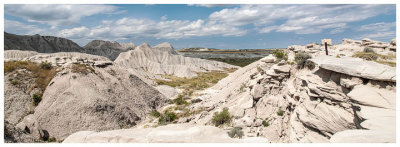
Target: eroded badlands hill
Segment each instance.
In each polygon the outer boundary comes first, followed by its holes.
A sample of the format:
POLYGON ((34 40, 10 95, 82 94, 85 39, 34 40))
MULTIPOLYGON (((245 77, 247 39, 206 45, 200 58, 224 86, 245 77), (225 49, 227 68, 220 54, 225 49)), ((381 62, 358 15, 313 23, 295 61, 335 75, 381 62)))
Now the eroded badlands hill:
MULTIPOLYGON (((11 128, 15 127, 37 140, 63 140, 69 135, 75 132, 85 130, 99 131, 133 127, 138 123, 153 110, 158 108, 168 101, 164 96, 151 86, 144 82, 133 73, 127 69, 115 66, 113 62, 104 57, 79 53, 54 53, 52 54, 39 54, 17 60, 15 58, 11 59, 6 62, 7 68, 5 75, 5 119, 11 128), (41 75, 50 76, 47 71, 56 72, 47 85, 41 75), (41 62, 49 62, 49 65, 41 62)), ((14 55, 25 51, 6 51, 6 58, 9 54, 14 55)), ((11 134, 10 141, 22 141, 14 138, 19 138, 18 134, 11 134)))
POLYGON ((121 53, 115 61, 115 63, 119 65, 124 67, 131 68, 144 71, 150 73, 154 74, 169 75, 173 75, 179 77, 184 77, 191 78, 197 76, 197 72, 206 72, 214 70, 223 70, 233 68, 238 68, 235 66, 220 62, 206 60, 202 59, 185 57, 177 54, 172 46, 168 43, 163 43, 156 46, 151 47, 147 44, 143 44, 137 47, 133 50, 127 52, 121 53))

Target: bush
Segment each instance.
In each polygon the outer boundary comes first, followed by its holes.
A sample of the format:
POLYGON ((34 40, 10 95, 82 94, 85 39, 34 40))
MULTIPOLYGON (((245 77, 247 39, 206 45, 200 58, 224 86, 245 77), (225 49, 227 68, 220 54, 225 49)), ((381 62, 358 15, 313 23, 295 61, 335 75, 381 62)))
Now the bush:
POLYGON ((185 96, 181 94, 179 95, 178 96, 178 97, 172 100, 172 103, 179 105, 187 104, 187 101, 183 99, 185 98, 182 98, 185 96))
POLYGON ((288 59, 288 55, 282 50, 277 50, 271 53, 276 57, 281 60, 287 60, 288 59))
POLYGON ((283 116, 284 113, 285 112, 279 109, 277 113, 278 116, 283 116))
POLYGON ((212 123, 216 126, 218 127, 218 126, 228 123, 228 125, 231 121, 231 117, 230 114, 228 110, 228 108, 224 108, 222 112, 215 112, 212 119, 212 123))
POLYGON ((241 127, 235 127, 231 129, 228 133, 229 137, 234 138, 241 138, 245 135, 244 134, 241 127))
POLYGON ((52 68, 52 67, 51 63, 47 62, 41 62, 40 64, 40 68, 43 69, 44 69, 48 70, 52 68))
POLYGON ((177 116, 174 112, 164 111, 164 113, 160 115, 159 120, 158 118, 158 123, 161 125, 165 125, 172 122, 176 119, 177 119, 177 116))
POLYGON ((161 113, 156 110, 152 110, 150 114, 150 116, 158 118, 159 116, 160 118, 161 113))
POLYGON ((33 103, 36 107, 40 102, 42 99, 42 94, 34 94, 32 95, 33 103))
POLYGON ((295 56, 295 60, 297 63, 297 67, 300 69, 302 69, 306 67, 310 69, 313 69, 315 66, 316 65, 312 62, 307 60, 312 58, 312 56, 308 53, 302 52, 301 53, 297 53, 295 56))
POLYGON ((264 127, 268 127, 270 125, 268 121, 264 120, 263 119, 262 124, 264 127))
POLYGON ((374 48, 369 47, 365 47, 363 51, 363 52, 370 53, 374 53, 376 52, 372 49, 374 48))

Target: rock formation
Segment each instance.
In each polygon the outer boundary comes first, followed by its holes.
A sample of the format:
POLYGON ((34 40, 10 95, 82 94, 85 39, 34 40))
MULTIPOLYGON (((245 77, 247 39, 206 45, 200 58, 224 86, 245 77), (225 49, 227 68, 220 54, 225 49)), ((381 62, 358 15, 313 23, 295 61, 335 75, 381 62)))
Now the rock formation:
POLYGON ((168 43, 163 43, 156 46, 152 48, 146 43, 137 47, 133 50, 127 52, 121 53, 115 61, 116 64, 129 68, 140 70, 150 73, 155 74, 172 75, 180 77, 184 77, 191 78, 197 76, 196 72, 205 72, 215 70, 224 70, 224 68, 238 68, 235 66, 220 62, 194 58, 185 57, 177 54, 172 46, 168 43))
MULTIPOLYGON (((24 93, 24 90, 18 89, 13 85, 6 82, 5 103, 6 120, 8 121, 18 129, 21 130, 37 139, 53 137, 58 140, 62 140, 72 133, 83 130, 99 131, 126 128, 134 126, 138 123, 153 110, 163 105, 167 100, 162 94, 136 76, 129 70, 117 66, 111 61, 104 57, 79 53, 54 53, 52 54, 40 54, 18 60, 37 62, 46 61, 58 66, 56 75, 50 82, 47 87, 38 106, 31 109, 32 99, 30 93, 24 93), (78 68, 83 66, 83 70, 78 68)), ((14 73, 6 73, 5 80, 9 82, 8 78, 14 73)), ((10 51, 13 52, 25 52, 23 51, 10 51)))
MULTIPOLYGON (((209 110, 189 118, 190 123, 201 125, 209 125, 212 115, 226 107, 234 117, 233 126, 242 127, 247 136, 262 136, 273 142, 330 142, 330 137, 335 136, 332 142, 353 142, 357 140, 345 138, 349 133, 335 134, 342 131, 366 128, 370 130, 364 134, 365 138, 374 134, 386 134, 376 140, 387 142, 395 142, 395 118, 394 112, 386 113, 389 117, 375 112, 369 109, 376 109, 383 112, 395 110, 395 81, 378 78, 371 76, 367 80, 362 76, 343 73, 321 66, 311 70, 299 70, 282 62, 275 64, 273 57, 266 57, 231 74, 216 85, 203 93, 200 97, 203 101, 192 107, 204 107, 209 110), (387 125, 379 125, 380 120, 385 120, 387 125), (262 126, 262 121, 268 122, 269 126, 262 126), (368 97, 364 96, 365 92, 369 92, 368 97)), ((375 71, 364 70, 362 74, 374 75, 375 71)), ((384 72, 395 73, 394 68, 389 68, 384 72)), ((384 64, 373 65, 378 68, 384 64)), ((330 57, 319 57, 328 60, 330 57)), ((365 140, 358 140, 358 142, 362 142, 365 140)))

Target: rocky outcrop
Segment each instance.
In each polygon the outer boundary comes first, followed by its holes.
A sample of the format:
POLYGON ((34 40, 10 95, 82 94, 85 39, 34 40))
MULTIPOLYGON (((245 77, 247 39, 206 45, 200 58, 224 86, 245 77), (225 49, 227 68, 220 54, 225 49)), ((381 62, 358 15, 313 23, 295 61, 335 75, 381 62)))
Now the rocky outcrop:
POLYGON ((117 42, 106 41, 100 40, 93 40, 83 47, 84 49, 85 47, 86 52, 89 53, 93 54, 107 57, 111 60, 115 60, 121 52, 126 52, 126 51, 134 49, 136 47, 133 43, 125 44, 120 44, 117 42))
POLYGON ((196 72, 205 72, 215 70, 224 70, 224 68, 238 68, 235 66, 220 62, 201 59, 185 57, 176 53, 173 48, 169 43, 163 43, 152 48, 147 44, 143 44, 137 47, 133 50, 127 52, 121 53, 115 61, 115 63, 121 66, 138 70, 141 70, 150 73, 155 74, 172 75, 180 77, 184 77, 191 78, 197 76, 196 72))
POLYGON ((48 61, 53 64, 58 64, 56 77, 51 80, 43 94, 42 99, 32 114, 26 113, 27 109, 26 105, 31 105, 32 98, 28 94, 25 98, 22 94, 16 102, 15 95, 20 93, 12 91, 12 85, 5 85, 7 90, 5 97, 6 100, 13 98, 14 100, 5 103, 6 118, 10 118, 17 129, 21 130, 37 139, 53 137, 58 140, 62 140, 72 133, 85 130, 98 131, 126 128, 130 128, 138 123, 153 110, 162 106, 168 99, 154 88, 136 76, 131 70, 125 69, 115 65, 111 61, 104 57, 77 53, 55 53, 53 54, 41 54, 21 59, 36 62, 48 61), (77 64, 80 68, 76 69, 77 64), (15 105, 20 107, 13 108, 15 105), (20 108, 18 111, 13 110, 20 108), (12 119, 15 117, 20 119, 12 119))
POLYGON ((63 143, 227 143, 225 142, 234 143, 266 143, 269 141, 267 139, 258 137, 248 137, 240 139, 230 138, 225 130, 216 127, 208 126, 199 126, 184 124, 171 124, 173 125, 162 126, 155 128, 139 128, 120 130, 116 130, 105 132, 100 132, 84 131, 75 133, 70 136, 63 141, 63 143))
POLYGON ((347 57, 337 58, 329 56, 322 56, 309 60, 311 61, 318 65, 322 68, 328 70, 349 75, 363 78, 368 79, 382 81, 386 81, 395 82, 396 80, 396 72, 394 67, 389 67, 391 66, 384 65, 371 61, 365 61, 361 59, 357 58, 353 58, 347 57))
MULTIPOLYGON (((327 68, 319 61, 316 68, 312 70, 306 69, 300 70, 283 62, 275 63, 272 56, 262 59, 236 71, 220 81, 216 85, 202 93, 200 103, 194 105, 193 109, 203 107, 206 111, 195 116, 189 117, 190 123, 202 125, 210 125, 213 114, 225 108, 229 108, 230 113, 234 119, 231 125, 237 127, 243 127, 246 136, 260 136, 265 137, 272 142, 352 142, 345 138, 350 133, 340 133, 349 130, 358 130, 367 128, 377 135, 386 134, 375 142, 393 142, 395 137, 390 131, 377 131, 395 129, 395 116, 390 114, 389 118, 373 114, 369 109, 375 108, 385 112, 395 109, 395 81, 382 78, 374 78, 352 74, 357 72, 348 72, 347 68, 342 70, 335 70, 335 68, 327 68), (388 121, 383 125, 379 125, 383 120, 388 121), (369 96, 362 96, 367 92, 369 96), (263 120, 267 125, 262 125, 263 120)), ((335 64, 343 64, 349 67, 364 66, 358 62, 349 62, 344 58, 335 58, 335 64)), ((380 64, 372 64, 376 69, 387 68, 380 64)), ((365 70, 360 73, 371 74, 369 70, 365 70)), ((367 137, 372 133, 368 132, 362 137, 367 137)), ((316 57, 315 61, 324 57, 316 57)), ((323 60, 330 63, 329 59, 323 60)))

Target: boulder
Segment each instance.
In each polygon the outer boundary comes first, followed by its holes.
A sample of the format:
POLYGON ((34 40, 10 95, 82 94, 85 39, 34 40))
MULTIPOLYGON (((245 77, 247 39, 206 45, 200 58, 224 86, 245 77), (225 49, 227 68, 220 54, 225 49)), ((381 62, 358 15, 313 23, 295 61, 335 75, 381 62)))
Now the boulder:
POLYGON ((277 73, 289 73, 291 69, 290 65, 283 65, 281 66, 275 66, 274 71, 277 73))
POLYGON ((261 59, 262 62, 269 63, 274 63, 276 61, 276 57, 270 54, 269 56, 268 54, 268 56, 261 59))
POLYGON ((254 100, 257 101, 263 96, 264 91, 264 87, 260 84, 256 84, 251 91, 251 95, 252 95, 254 100))

